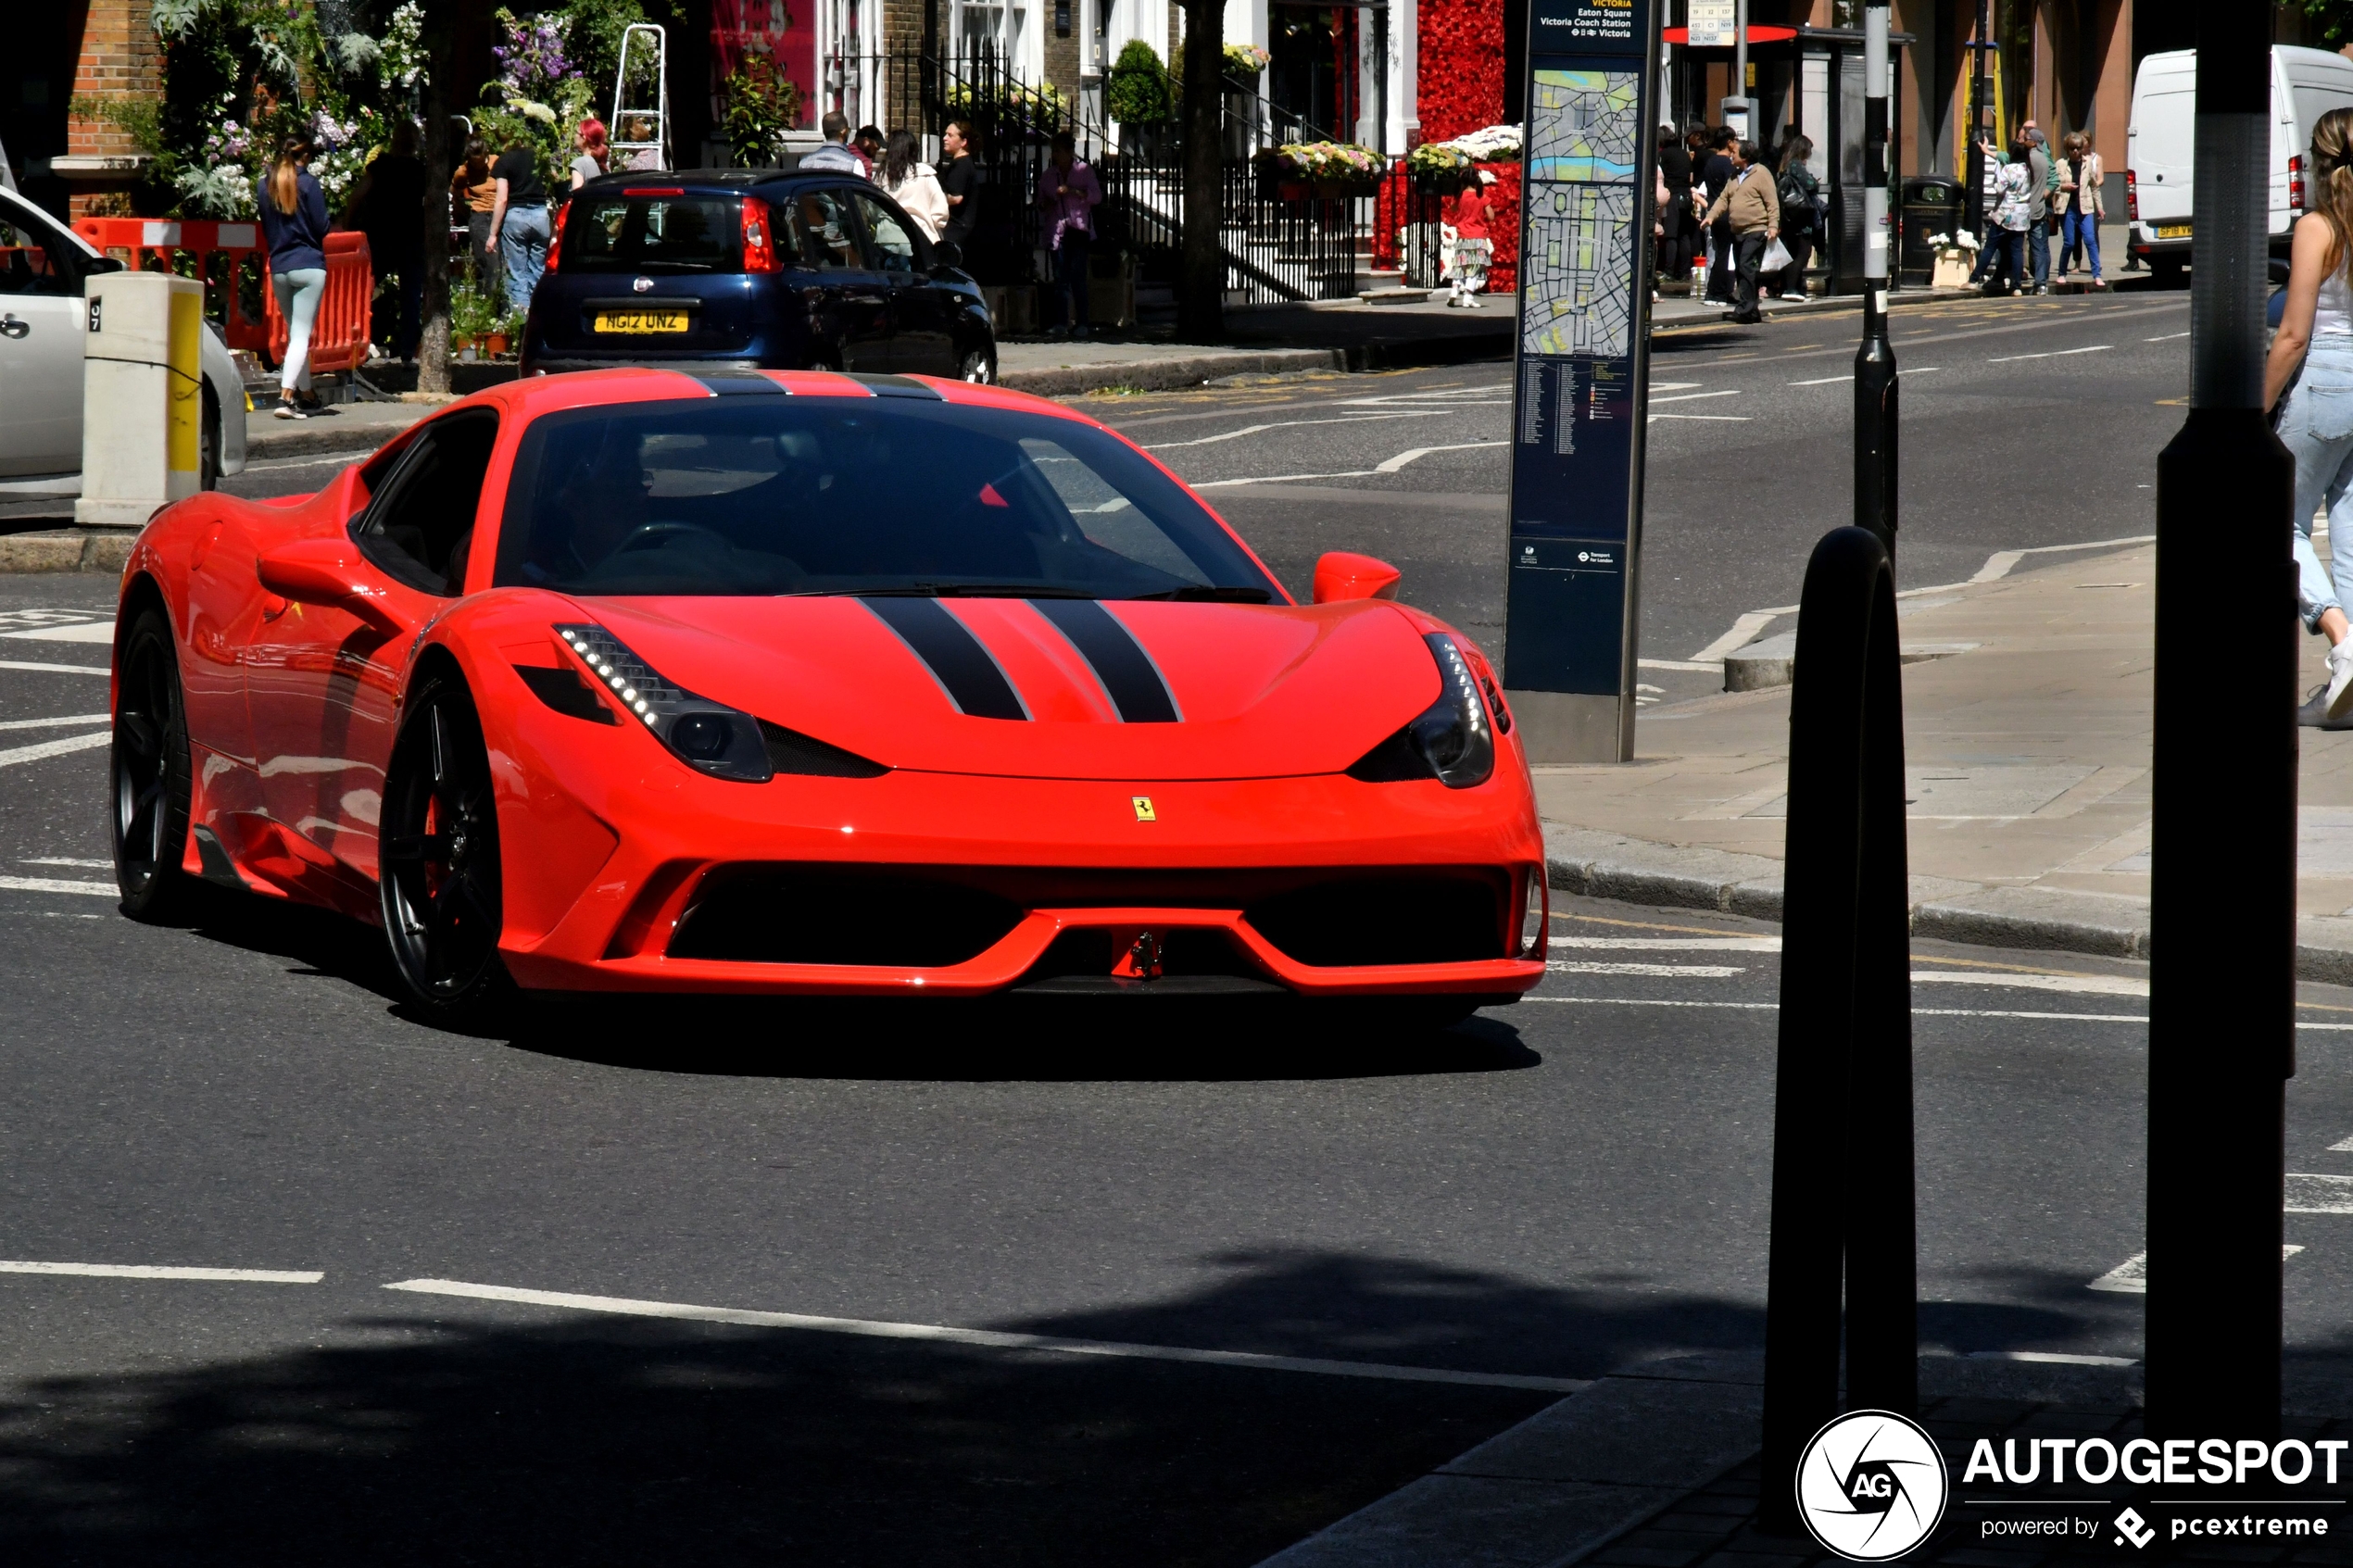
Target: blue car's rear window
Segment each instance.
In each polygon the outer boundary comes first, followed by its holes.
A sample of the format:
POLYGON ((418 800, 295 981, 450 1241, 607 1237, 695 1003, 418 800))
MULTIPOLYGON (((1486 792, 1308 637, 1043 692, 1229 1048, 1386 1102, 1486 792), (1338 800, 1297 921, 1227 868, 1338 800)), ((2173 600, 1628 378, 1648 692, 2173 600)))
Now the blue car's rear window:
POLYGON ((736 271, 741 264, 737 198, 723 195, 633 194, 625 191, 575 194, 565 219, 560 265, 562 271, 736 271))
POLYGON ((540 417, 525 431, 508 491, 495 583, 590 595, 978 594, 1279 599, 1279 590, 1198 500, 1149 459, 1100 429, 1051 416, 904 398, 761 396, 690 399, 579 409, 540 417))

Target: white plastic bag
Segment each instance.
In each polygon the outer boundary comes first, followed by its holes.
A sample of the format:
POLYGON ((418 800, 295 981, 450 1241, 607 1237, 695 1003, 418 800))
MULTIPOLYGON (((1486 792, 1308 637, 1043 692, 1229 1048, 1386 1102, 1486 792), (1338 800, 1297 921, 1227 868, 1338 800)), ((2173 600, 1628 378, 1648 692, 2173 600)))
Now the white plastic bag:
POLYGON ((1788 267, 1793 259, 1792 255, 1777 235, 1769 243, 1759 263, 1760 270, 1766 272, 1778 271, 1788 267))

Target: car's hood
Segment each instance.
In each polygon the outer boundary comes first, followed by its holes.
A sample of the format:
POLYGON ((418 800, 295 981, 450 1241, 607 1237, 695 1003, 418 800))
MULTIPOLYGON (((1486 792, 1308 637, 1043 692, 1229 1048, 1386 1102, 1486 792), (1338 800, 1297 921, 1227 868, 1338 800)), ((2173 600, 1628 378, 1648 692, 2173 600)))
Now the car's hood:
POLYGON ((1000 775, 1145 781, 1301 775, 1341 771, 1440 696, 1439 671, 1413 621, 1392 605, 1371 601, 1305 607, 1122 601, 823 597, 575 599, 584 619, 600 623, 671 683, 896 768, 1000 775))

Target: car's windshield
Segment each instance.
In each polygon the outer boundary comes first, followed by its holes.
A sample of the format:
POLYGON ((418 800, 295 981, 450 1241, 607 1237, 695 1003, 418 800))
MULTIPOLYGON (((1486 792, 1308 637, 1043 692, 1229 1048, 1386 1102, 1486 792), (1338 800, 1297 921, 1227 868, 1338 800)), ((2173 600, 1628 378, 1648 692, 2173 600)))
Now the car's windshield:
POLYGON ((544 415, 526 431, 509 488, 495 583, 591 595, 767 595, 828 593, 1279 598, 1279 591, 1198 501, 1142 456, 1098 429, 1051 416, 906 397, 773 396, 693 398, 544 415))

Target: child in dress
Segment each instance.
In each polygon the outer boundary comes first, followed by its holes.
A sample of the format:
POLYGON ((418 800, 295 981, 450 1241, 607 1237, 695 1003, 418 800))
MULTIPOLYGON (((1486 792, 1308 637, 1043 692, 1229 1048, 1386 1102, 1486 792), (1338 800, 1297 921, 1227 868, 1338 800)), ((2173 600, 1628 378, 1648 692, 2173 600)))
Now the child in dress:
POLYGON ((1445 262, 1441 278, 1452 284, 1448 307, 1479 308, 1475 295, 1483 290, 1492 250, 1484 185, 1492 177, 1474 168, 1466 168, 1459 174, 1460 182, 1454 194, 1443 199, 1441 210, 1441 236, 1445 248, 1445 262))

